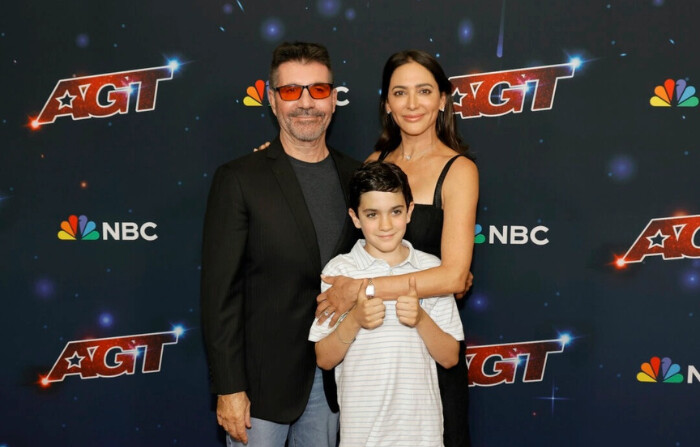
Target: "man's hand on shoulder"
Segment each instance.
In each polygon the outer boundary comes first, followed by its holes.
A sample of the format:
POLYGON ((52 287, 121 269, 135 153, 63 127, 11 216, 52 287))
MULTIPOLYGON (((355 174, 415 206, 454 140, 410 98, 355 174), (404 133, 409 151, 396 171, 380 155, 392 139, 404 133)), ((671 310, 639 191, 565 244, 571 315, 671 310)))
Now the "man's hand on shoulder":
POLYGON ((264 150, 269 147, 271 143, 268 141, 258 147, 253 149, 254 152, 260 151, 264 150))
POLYGON ((231 437, 246 444, 248 440, 246 428, 251 428, 250 413, 250 402, 245 392, 232 393, 234 394, 219 395, 217 401, 217 418, 218 422, 231 437))

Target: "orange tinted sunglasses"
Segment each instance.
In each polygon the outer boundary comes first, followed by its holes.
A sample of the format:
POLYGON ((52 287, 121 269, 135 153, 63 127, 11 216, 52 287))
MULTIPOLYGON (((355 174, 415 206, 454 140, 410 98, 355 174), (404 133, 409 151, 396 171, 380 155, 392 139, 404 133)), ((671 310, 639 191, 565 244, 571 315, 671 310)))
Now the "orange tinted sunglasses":
POLYGON ((298 100, 302 94, 304 89, 308 90, 310 96, 314 99, 324 99, 330 96, 333 87, 333 83, 315 83, 308 85, 301 85, 291 84, 278 87, 273 89, 279 93, 281 99, 285 101, 291 101, 298 100))

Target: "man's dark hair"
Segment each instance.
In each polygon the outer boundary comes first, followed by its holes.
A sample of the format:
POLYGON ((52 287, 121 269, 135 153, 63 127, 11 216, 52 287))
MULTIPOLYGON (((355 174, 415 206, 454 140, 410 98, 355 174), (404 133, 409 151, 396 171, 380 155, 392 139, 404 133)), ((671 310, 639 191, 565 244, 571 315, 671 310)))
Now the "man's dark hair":
POLYGON ((357 214, 361 195, 365 193, 373 191, 386 192, 400 192, 403 194, 407 208, 413 200, 412 194, 406 174, 396 164, 380 161, 374 161, 365 164, 356 170, 352 176, 349 185, 349 205, 357 214))
MULTIPOLYGON (((326 48, 322 45, 314 43, 300 42, 285 42, 274 48, 269 77, 269 88, 278 88, 277 81, 278 68, 282 63, 293 61, 305 64, 312 62, 317 62, 325 65, 332 74, 331 63, 329 54, 326 48)), ((332 77, 330 82, 332 83, 332 77)))

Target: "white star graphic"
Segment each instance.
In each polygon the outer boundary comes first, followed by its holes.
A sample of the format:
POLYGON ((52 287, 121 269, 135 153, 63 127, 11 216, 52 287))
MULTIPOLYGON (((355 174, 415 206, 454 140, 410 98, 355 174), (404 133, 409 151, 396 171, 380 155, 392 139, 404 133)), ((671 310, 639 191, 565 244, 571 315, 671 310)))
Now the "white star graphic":
POLYGON ((72 109, 72 102, 76 97, 76 95, 70 95, 70 93, 66 90, 63 96, 55 99, 60 102, 59 103, 59 110, 65 107, 71 107, 72 109))
POLYGON ((649 249, 650 248, 657 246, 663 248, 664 246, 665 241, 669 236, 665 235, 660 231, 662 230, 657 230, 657 233, 652 236, 646 238, 650 241, 649 249))
POLYGON ((468 95, 467 93, 463 93, 459 90, 459 86, 454 90, 453 95, 453 101, 454 105, 458 107, 462 105, 462 99, 468 95))
POLYGON ((77 352, 73 352, 75 353, 69 358, 64 359, 69 363, 69 368, 77 366, 79 369, 83 359, 85 358, 84 356, 80 356, 77 352))

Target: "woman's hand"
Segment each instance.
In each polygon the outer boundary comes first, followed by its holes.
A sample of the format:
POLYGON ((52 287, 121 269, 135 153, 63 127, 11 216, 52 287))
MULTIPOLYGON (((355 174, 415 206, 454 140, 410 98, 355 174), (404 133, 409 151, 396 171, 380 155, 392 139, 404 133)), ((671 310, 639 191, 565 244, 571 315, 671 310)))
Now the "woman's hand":
POLYGON ((455 293, 455 298, 458 299, 462 299, 473 285, 473 279, 474 277, 471 271, 468 273, 463 291, 458 293, 455 293))
POLYGON ((317 296, 317 303, 316 316, 318 319, 318 324, 322 324, 327 319, 331 316, 330 326, 334 326, 340 316, 351 309, 356 303, 358 293, 361 287, 362 280, 349 278, 344 276, 326 276, 322 275, 321 277, 324 282, 331 285, 329 289, 317 296))

